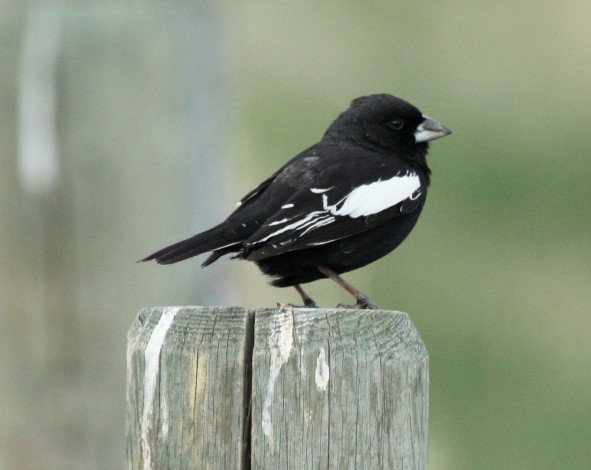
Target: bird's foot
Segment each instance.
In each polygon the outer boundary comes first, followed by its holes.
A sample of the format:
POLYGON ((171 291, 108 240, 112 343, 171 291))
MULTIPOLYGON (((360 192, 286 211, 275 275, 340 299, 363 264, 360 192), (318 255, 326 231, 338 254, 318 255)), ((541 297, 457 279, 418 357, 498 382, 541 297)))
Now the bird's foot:
POLYGON ((304 303, 303 307, 310 308, 318 308, 315 302, 303 289, 299 284, 295 284, 294 287, 302 299, 304 303))
POLYGON ((357 289, 344 279, 333 271, 323 266, 318 266, 317 269, 323 274, 334 281, 356 298, 357 302, 353 305, 339 304, 336 308, 359 309, 368 309, 379 310, 379 307, 371 302, 367 296, 357 289))
POLYGON ((363 309, 378 310, 380 309, 377 305, 373 303, 366 296, 362 296, 357 299, 356 304, 349 305, 345 304, 338 304, 336 308, 355 309, 363 309))

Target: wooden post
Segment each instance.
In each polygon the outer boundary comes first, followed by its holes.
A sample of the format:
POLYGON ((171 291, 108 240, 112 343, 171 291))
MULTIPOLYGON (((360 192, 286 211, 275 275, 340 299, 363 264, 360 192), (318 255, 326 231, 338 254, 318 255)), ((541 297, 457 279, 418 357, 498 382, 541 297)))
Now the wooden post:
POLYGON ((424 344, 407 314, 393 311, 360 311, 337 309, 303 309, 287 307, 271 309, 184 307, 165 307, 141 310, 128 335, 128 396, 127 415, 128 469, 167 469, 180 468, 243 469, 426 469, 428 416, 428 357, 424 344))

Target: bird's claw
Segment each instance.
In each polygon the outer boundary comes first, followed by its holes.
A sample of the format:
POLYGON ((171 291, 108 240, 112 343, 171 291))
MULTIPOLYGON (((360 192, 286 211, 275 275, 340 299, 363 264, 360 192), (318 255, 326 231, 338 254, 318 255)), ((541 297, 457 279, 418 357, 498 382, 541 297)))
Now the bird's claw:
POLYGON ((358 298, 356 304, 349 305, 345 304, 338 304, 336 308, 355 309, 363 309, 378 310, 380 309, 377 305, 373 303, 366 297, 358 298))

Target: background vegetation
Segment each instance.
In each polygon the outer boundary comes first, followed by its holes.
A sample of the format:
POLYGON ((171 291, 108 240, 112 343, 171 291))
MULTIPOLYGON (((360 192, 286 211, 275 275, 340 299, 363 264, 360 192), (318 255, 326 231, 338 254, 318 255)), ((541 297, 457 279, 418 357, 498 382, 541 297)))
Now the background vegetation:
MULTIPOLYGON (((415 231, 397 252, 347 277, 384 308, 408 311, 421 333, 431 357, 430 428, 430 469, 588 469, 591 462, 591 312, 591 167, 589 133, 591 118, 591 3, 584 1, 498 2, 488 5, 460 0, 445 3, 324 1, 272 2, 261 0, 200 5, 171 3, 166 7, 149 7, 141 1, 122 8, 114 3, 57 9, 65 17, 60 92, 59 125, 76 129, 75 137, 64 136, 63 153, 75 170, 66 176, 68 195, 92 191, 60 220, 85 239, 63 269, 37 271, 30 239, 47 208, 64 209, 60 197, 34 201, 17 183, 19 54, 27 10, 17 2, 0 5, 2 154, 0 335, 1 419, 10 425, 0 433, 0 468, 35 468, 39 449, 53 449, 55 468, 82 462, 85 468, 113 468, 124 463, 125 332, 139 308, 150 304, 215 304, 272 305, 279 300, 297 302, 294 292, 269 287, 253 265, 225 260, 200 273, 195 262, 168 269, 132 263, 162 245, 203 229, 229 212, 239 197, 301 149, 316 141, 330 122, 356 96, 383 91, 401 96, 453 129, 454 135, 432 144, 430 163, 434 176, 427 206, 415 231), (34 286, 67 272, 63 285, 76 285, 75 298, 51 311, 44 309, 42 325, 51 325, 57 312, 70 312, 57 327, 40 327, 39 307, 48 296, 34 286), (47 370, 47 344, 61 345, 47 370)), ((346 300, 338 288, 323 280, 310 286, 311 295, 326 306, 346 300)), ((59 233, 50 251, 69 253, 67 241, 59 233)))

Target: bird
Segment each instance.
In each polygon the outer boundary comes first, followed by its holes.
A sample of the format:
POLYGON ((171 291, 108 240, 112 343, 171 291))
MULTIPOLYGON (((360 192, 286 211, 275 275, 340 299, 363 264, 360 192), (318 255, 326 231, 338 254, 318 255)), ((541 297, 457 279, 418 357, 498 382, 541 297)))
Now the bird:
POLYGON ((430 141, 449 135, 452 131, 439 122, 425 115, 409 102, 389 94, 382 93, 358 97, 330 125, 318 142, 295 156, 244 196, 237 204, 235 209, 224 221, 210 229, 157 251, 139 261, 155 261, 160 264, 173 264, 204 253, 210 253, 201 266, 206 267, 225 255, 254 262, 263 273, 272 279, 271 284, 277 287, 294 287, 302 299, 304 307, 317 307, 316 302, 301 288, 303 284, 326 278, 333 280, 355 298, 355 304, 338 304, 342 308, 379 309, 368 297, 343 278, 341 274, 363 267, 387 255, 404 241, 414 227, 425 204, 431 173, 426 160, 430 141))

